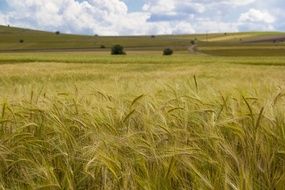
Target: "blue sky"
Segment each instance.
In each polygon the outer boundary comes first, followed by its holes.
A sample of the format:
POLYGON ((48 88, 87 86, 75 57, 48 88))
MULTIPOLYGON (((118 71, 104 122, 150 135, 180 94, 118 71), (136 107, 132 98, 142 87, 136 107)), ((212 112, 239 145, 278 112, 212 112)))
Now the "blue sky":
POLYGON ((129 11, 140 11, 142 8, 145 2, 144 0, 124 0, 124 2, 128 5, 129 9, 129 11))
POLYGON ((43 30, 55 31, 60 30, 61 32, 87 34, 114 35, 138 35, 161 34, 182 34, 193 33, 216 32, 260 31, 285 31, 285 4, 284 0, 185 0, 0 0, 0 24, 31 28, 43 30))
POLYGON ((7 5, 6 0, 0 0, 0 11, 6 10, 7 9, 7 5))

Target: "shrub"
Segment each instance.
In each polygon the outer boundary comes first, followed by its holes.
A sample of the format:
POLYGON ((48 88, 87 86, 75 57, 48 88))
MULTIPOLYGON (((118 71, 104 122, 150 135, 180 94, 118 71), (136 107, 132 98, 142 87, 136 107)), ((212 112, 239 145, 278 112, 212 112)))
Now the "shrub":
POLYGON ((191 40, 191 44, 194 45, 196 44, 196 41, 195 40, 191 40))
POLYGON ((56 31, 55 34, 58 35, 60 34, 60 31, 56 31))
POLYGON ((105 45, 101 45, 100 47, 101 49, 105 49, 107 47, 105 45))
POLYGON ((163 52, 163 55, 172 55, 173 54, 173 50, 170 48, 165 48, 163 52))
POLYGON ((120 45, 114 45, 111 50, 111 54, 114 55, 125 55, 126 53, 124 51, 124 47, 120 45))
POLYGON ((21 39, 20 38, 19 43, 24 43, 24 41, 25 40, 21 39))

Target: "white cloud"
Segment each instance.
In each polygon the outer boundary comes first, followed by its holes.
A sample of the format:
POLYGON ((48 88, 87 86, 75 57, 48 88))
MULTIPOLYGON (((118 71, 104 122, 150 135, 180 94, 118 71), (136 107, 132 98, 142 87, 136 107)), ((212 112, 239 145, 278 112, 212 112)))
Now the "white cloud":
MULTIPOLYGON (((190 33, 199 32, 217 32, 247 30, 254 28, 257 30, 272 29, 285 17, 281 8, 284 3, 279 0, 273 0, 274 4, 260 0, 146 0, 142 9, 135 12, 129 12, 128 7, 123 0, 5 0, 9 7, 5 13, 0 11, 0 24, 9 24, 24 27, 29 27, 38 29, 54 31, 59 30, 63 32, 92 34, 107 35, 131 35, 154 34, 190 33), (280 10, 279 17, 276 11, 272 11, 275 5, 275 10, 280 10)), ((278 28, 283 27, 280 24, 278 28)))
POLYGON ((239 30, 239 23, 233 22, 221 22, 213 21, 208 19, 204 20, 202 19, 194 25, 195 28, 198 33, 205 33, 203 32, 216 33, 233 32, 238 32, 239 30))
POLYGON ((208 6, 219 5, 223 4, 233 6, 242 6, 250 4, 256 1, 256 0, 205 0, 146 0, 146 2, 143 8, 143 10, 148 11, 154 13, 159 13, 172 11, 179 10, 179 8, 184 8, 184 10, 189 12, 190 11, 204 12, 208 6))
POLYGON ((161 0, 153 1, 154 0, 150 1, 143 6, 143 10, 145 11, 152 12, 167 12, 172 11, 176 8, 175 7, 176 4, 174 0, 161 0))
POLYGON ((250 9, 248 12, 244 13, 242 13, 239 19, 240 22, 261 22, 271 24, 269 23, 274 23, 276 19, 274 19, 276 18, 269 13, 270 12, 264 11, 263 11, 255 9, 250 9))
MULTIPOLYGON (((78 33, 83 33, 109 35, 121 35, 128 34, 143 35, 141 34, 192 33, 194 31, 190 24, 184 21, 178 22, 164 22, 154 23, 148 22, 151 15, 148 11, 134 12, 130 13, 126 4, 120 0, 85 0, 80 2, 75 0, 51 0, 47 1, 41 0, 10 0, 6 2, 12 9, 7 13, 5 17, 0 15, 0 22, 4 24, 9 23, 19 26, 36 28, 46 30, 59 30, 63 32, 78 33)), ((171 9, 171 6, 167 7, 163 9, 171 9)))
POLYGON ((257 0, 220 0, 223 1, 225 3, 233 4, 238 5, 246 5, 254 2, 257 0))
POLYGON ((123 31, 118 31, 114 26, 119 24, 122 25, 127 25, 127 21, 131 20, 128 14, 126 5, 122 1, 114 0, 91 0, 79 2, 74 0, 51 0, 47 1, 39 0, 23 0, 21 1, 15 0, 6 1, 10 7, 14 9, 8 13, 10 22, 17 25, 24 26, 28 26, 32 25, 35 27, 43 29, 55 29, 57 28, 71 32, 75 32, 79 33, 87 31, 96 33, 117 34, 123 31))
POLYGON ((0 13, 0 24, 5 25, 9 24, 8 23, 8 19, 6 15, 1 15, 0 13))

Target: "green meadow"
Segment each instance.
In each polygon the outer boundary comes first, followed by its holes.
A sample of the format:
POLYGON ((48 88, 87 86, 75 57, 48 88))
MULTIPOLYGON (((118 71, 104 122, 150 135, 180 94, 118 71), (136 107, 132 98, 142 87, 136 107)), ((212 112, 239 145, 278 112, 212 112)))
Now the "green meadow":
POLYGON ((211 34, 205 42, 204 35, 196 35, 199 50, 191 54, 187 51, 192 35, 147 37, 112 37, 61 35, 21 29, 22 33, 16 32, 20 29, 1 27, 5 33, 8 46, 1 43, 0 64, 0 189, 100 189, 105 190, 122 189, 169 190, 167 189, 251 190, 262 189, 283 190, 285 185, 285 64, 284 43, 241 43, 240 38, 251 40, 270 38, 280 33, 211 34), (37 38, 33 38, 37 43, 28 41, 36 32, 63 45, 60 50, 53 47, 55 43, 51 43, 49 48, 37 38), (126 47, 127 56, 110 56, 110 46, 119 41, 126 47), (173 56, 162 56, 162 51, 165 46, 175 49, 173 56), (105 49, 94 47, 88 39, 97 38, 96 44, 107 44, 105 49), (83 39, 89 42, 78 49, 72 43, 83 39), (24 44, 19 44, 18 38, 25 38, 24 44))

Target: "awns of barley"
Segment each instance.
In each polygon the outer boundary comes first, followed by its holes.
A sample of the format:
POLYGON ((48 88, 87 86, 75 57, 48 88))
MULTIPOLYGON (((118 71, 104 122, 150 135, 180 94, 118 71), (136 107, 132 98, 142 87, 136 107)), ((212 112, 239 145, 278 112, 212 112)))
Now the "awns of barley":
POLYGON ((184 93, 165 88, 163 96, 155 95, 140 95, 123 101, 117 97, 113 97, 102 93, 98 96, 84 96, 67 94, 50 97, 46 96, 40 96, 33 102, 36 92, 32 93, 30 100, 20 100, 16 102, 2 102, 1 106, 0 121, 0 189, 128 189, 234 189, 239 190, 272 189, 283 190, 285 185, 285 133, 284 100, 279 94, 265 105, 258 97, 253 98, 236 94, 223 95, 215 92, 210 100, 199 92, 196 76, 194 89, 190 88, 184 93))

